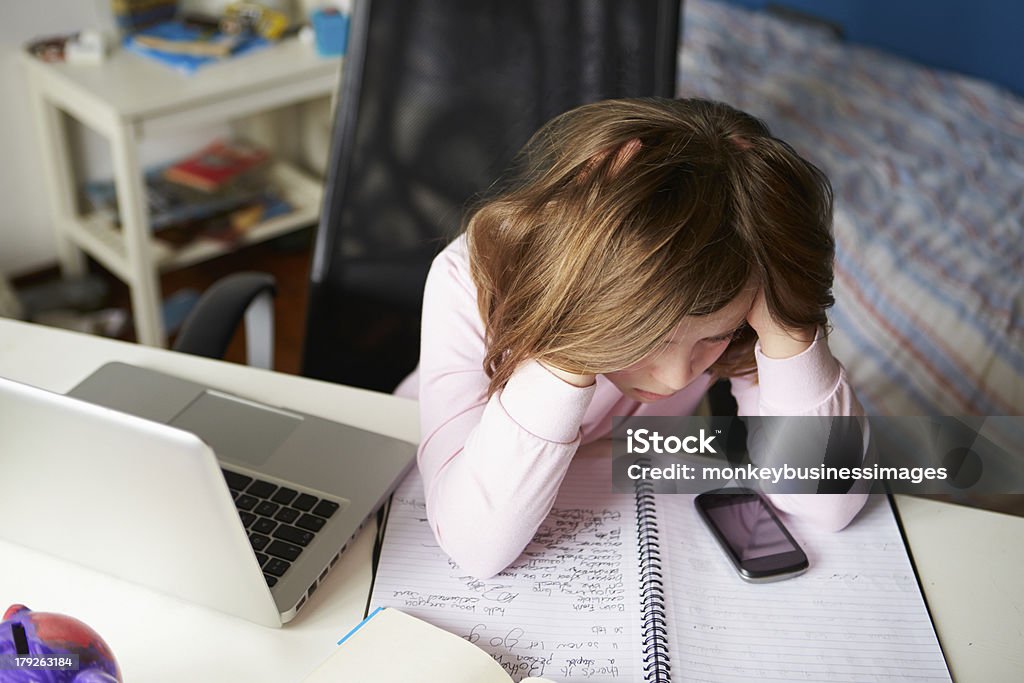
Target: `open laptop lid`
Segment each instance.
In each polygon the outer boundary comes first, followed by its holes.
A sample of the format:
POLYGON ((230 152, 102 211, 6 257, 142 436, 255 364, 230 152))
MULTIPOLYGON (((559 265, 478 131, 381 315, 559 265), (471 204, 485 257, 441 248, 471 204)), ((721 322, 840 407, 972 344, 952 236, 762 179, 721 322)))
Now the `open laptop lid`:
POLYGON ((280 627, 281 618, 241 524, 214 454, 199 438, 187 432, 12 381, 0 378, 0 480, 5 484, 0 500, 0 537, 184 599, 267 626, 280 627))

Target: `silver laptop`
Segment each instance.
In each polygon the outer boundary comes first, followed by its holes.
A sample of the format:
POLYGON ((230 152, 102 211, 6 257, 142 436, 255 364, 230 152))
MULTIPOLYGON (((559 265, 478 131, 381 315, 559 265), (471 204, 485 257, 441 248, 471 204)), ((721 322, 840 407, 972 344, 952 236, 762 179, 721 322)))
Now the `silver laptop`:
POLYGON ((265 405, 165 374, 119 362, 102 366, 65 396, 0 378, 0 480, 6 484, 0 499, 0 537, 266 626, 280 626, 293 618, 370 516, 378 510, 416 459, 412 444, 306 414, 265 405))

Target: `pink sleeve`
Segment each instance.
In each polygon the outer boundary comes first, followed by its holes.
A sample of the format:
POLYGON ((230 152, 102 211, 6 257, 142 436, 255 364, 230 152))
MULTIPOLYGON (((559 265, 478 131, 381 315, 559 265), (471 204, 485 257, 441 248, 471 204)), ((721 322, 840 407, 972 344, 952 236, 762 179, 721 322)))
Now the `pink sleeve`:
POLYGON ((486 399, 488 378, 483 369, 484 332, 476 304, 476 293, 457 242, 435 260, 427 280, 424 299, 419 395, 422 439, 417 460, 424 480, 427 516, 440 546, 466 572, 480 578, 493 576, 514 561, 532 538, 549 511, 570 462, 580 442, 580 428, 595 387, 581 389, 565 383, 533 361, 517 369, 503 390, 486 399))
MULTIPOLYGON (((803 352, 788 359, 773 359, 762 354, 758 344, 755 348, 757 382, 750 377, 731 379, 732 391, 738 403, 738 415, 787 415, 864 416, 864 411, 847 380, 845 370, 830 352, 827 341, 819 331, 818 338, 803 352)), ((768 498, 778 510, 810 521, 819 527, 834 531, 840 530, 850 523, 867 501, 867 493, 855 486, 848 494, 768 494, 768 498)))

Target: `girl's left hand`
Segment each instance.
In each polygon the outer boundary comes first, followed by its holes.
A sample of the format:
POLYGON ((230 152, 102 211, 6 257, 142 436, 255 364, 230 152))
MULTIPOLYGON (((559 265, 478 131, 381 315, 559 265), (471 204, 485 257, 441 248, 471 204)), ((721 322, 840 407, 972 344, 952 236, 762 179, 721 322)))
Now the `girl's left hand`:
POLYGON ((759 339, 762 353, 769 358, 778 359, 784 359, 797 355, 807 349, 815 339, 816 331, 814 327, 793 329, 784 327, 773 318, 768 308, 763 289, 759 289, 755 297, 750 310, 747 314, 747 322, 755 331, 759 339))

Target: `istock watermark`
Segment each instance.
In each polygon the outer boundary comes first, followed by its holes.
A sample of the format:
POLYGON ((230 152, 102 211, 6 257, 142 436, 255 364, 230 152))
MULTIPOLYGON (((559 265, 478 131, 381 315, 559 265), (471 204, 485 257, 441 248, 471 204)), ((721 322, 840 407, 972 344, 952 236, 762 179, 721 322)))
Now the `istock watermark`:
POLYGON ((928 494, 972 493, 985 494, 1024 494, 1024 418, 1015 416, 863 417, 800 416, 796 417, 663 417, 617 418, 613 420, 613 480, 617 491, 629 492, 641 481, 651 483, 657 492, 697 493, 730 484, 758 489, 766 493, 839 493, 863 491, 928 494))
POLYGON ((698 453, 718 453, 712 445, 714 435, 708 436, 704 429, 700 429, 699 434, 681 437, 675 435, 663 436, 658 432, 640 428, 636 430, 626 429, 627 441, 627 453, 634 454, 644 454, 650 452, 660 454, 672 454, 683 452, 691 454, 698 453))

